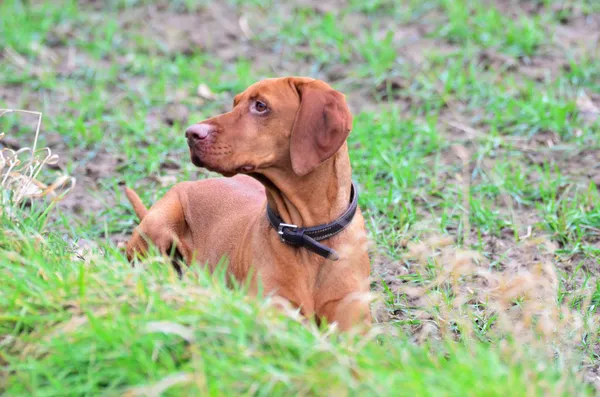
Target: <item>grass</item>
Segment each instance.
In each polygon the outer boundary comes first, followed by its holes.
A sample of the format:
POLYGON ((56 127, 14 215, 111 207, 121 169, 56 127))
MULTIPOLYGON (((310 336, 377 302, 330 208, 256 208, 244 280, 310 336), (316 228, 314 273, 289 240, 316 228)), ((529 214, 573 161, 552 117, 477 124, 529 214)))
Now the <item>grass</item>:
POLYGON ((447 38, 452 42, 467 44, 472 42, 485 47, 493 48, 514 56, 532 56, 542 43, 545 35, 538 18, 533 18, 523 15, 516 18, 506 15, 494 6, 480 2, 459 1, 443 0, 442 5, 448 17, 448 22, 437 34, 447 38))
MULTIPOLYGON (((325 4, 230 1, 222 4, 205 2, 115 1, 86 5, 76 1, 27 3, 11 0, 0 3, 0 15, 11 15, 0 26, 0 108, 27 109, 45 114, 37 148, 48 147, 61 157, 56 166, 43 168, 38 178, 51 182, 65 173, 77 177, 77 187, 57 206, 35 199, 0 208, 0 391, 6 395, 226 395, 387 395, 393 390, 405 395, 593 395, 598 366, 599 236, 600 63, 583 20, 599 21, 598 7, 590 0, 521 2, 508 9, 506 3, 434 0, 397 2, 384 0, 352 1, 341 9, 325 4), (118 187, 122 182, 135 187, 147 204, 157 201, 174 182, 214 176, 190 165, 181 133, 187 124, 230 109, 233 96, 261 77, 308 74, 328 81, 347 96, 354 114, 354 127, 349 140, 354 175, 373 244, 372 249, 375 331, 365 338, 335 335, 271 311, 268 298, 249 299, 242 286, 227 289, 222 275, 208 275, 196 268, 180 280, 157 258, 148 259, 143 268, 130 269, 115 245, 131 232, 135 220, 118 187), (176 18, 192 14, 213 27, 210 38, 176 18)), ((0 117, 0 131, 10 148, 32 146, 36 120, 13 112, 0 117)))
POLYGON ((586 389, 554 364, 539 366, 524 355, 517 360, 508 352, 480 344, 433 343, 429 346, 414 345, 403 336, 373 334, 367 337, 337 336, 300 323, 293 312, 288 319, 270 307, 267 301, 247 298, 243 287, 227 288, 222 272, 210 276, 198 269, 188 272, 182 280, 161 259, 149 258, 142 268, 131 268, 115 250, 86 252, 84 261, 58 236, 52 234, 36 240, 37 227, 26 221, 22 225, 6 228, 0 240, 1 278, 4 293, 1 300, 2 361, 6 371, 2 387, 6 395, 95 395, 99 394, 156 395, 161 389, 168 395, 284 394, 319 395, 345 394, 386 395, 393 389, 400 395, 456 395, 468 390, 475 395, 543 395, 550 392, 562 395, 585 393, 586 389))

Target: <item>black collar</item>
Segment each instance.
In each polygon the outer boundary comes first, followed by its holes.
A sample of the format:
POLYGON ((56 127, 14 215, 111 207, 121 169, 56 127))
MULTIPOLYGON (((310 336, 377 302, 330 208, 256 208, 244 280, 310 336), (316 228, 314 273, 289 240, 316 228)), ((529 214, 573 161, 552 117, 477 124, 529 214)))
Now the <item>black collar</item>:
POLYGON ((352 220, 357 210, 358 196, 354 183, 351 184, 350 205, 344 213, 332 223, 309 227, 302 228, 292 224, 283 223, 282 219, 275 213, 271 207, 267 204, 267 216, 271 225, 278 233, 282 242, 295 246, 303 247, 325 258, 332 260, 338 260, 339 256, 336 251, 318 242, 330 238, 345 229, 352 220))

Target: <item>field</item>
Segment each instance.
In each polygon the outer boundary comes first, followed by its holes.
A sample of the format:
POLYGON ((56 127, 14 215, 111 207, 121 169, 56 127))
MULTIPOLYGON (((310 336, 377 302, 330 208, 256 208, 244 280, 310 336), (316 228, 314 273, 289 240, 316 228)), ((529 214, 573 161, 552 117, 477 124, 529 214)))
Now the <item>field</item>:
MULTIPOLYGON (((34 141, 38 115, 0 111, 0 277, 0 394, 8 396, 309 395, 503 396, 592 395, 600 393, 600 2, 593 0, 298 0, 281 3, 270 0, 186 0, 28 1, 0 1, 0 109, 22 109, 44 113, 38 140, 34 141), (217 176, 192 166, 183 134, 187 125, 230 109, 234 95, 261 78, 303 74, 325 80, 346 95, 355 119, 349 143, 354 175, 370 235, 374 326, 368 336, 337 335, 332 328, 301 325, 294 310, 286 316, 271 309, 268 298, 249 298, 241 285, 228 289, 223 275, 192 268, 181 278, 157 255, 132 269, 119 249, 137 222, 120 188, 124 184, 135 188, 147 204, 157 201, 175 182, 217 176), (27 187, 16 171, 26 175, 30 170, 3 160, 16 150, 25 162, 32 146, 49 149, 59 157, 43 164, 44 153, 36 151, 39 182, 76 182, 60 202, 28 197, 41 191, 27 187)), ((67 191, 58 185, 52 194, 67 191)))

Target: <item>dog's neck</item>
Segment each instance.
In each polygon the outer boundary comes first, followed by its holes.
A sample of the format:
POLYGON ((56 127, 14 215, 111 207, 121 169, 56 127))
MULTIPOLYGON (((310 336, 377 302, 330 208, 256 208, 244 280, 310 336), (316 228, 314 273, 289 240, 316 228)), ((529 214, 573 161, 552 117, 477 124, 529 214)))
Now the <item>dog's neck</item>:
POLYGON ((264 175, 265 178, 256 178, 265 185, 268 204, 280 217, 284 223, 294 224, 300 227, 310 227, 330 223, 339 217, 349 206, 351 190, 351 169, 346 143, 332 158, 319 165, 314 171, 303 177, 299 177, 291 171, 271 170, 264 175))

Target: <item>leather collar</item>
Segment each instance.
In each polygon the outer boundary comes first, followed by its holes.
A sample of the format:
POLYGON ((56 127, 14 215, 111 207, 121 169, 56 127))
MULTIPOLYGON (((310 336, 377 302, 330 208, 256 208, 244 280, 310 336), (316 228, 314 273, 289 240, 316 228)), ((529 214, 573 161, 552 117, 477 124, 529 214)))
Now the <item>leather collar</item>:
POLYGON ((267 204, 267 216, 271 225, 278 233, 282 242, 299 247, 303 247, 325 258, 332 260, 338 260, 339 256, 336 251, 318 242, 329 238, 339 233, 347 227, 351 222, 356 212, 358 205, 358 195, 356 187, 352 181, 349 207, 342 215, 331 223, 310 227, 299 227, 295 225, 284 223, 280 217, 275 213, 271 207, 267 204))

